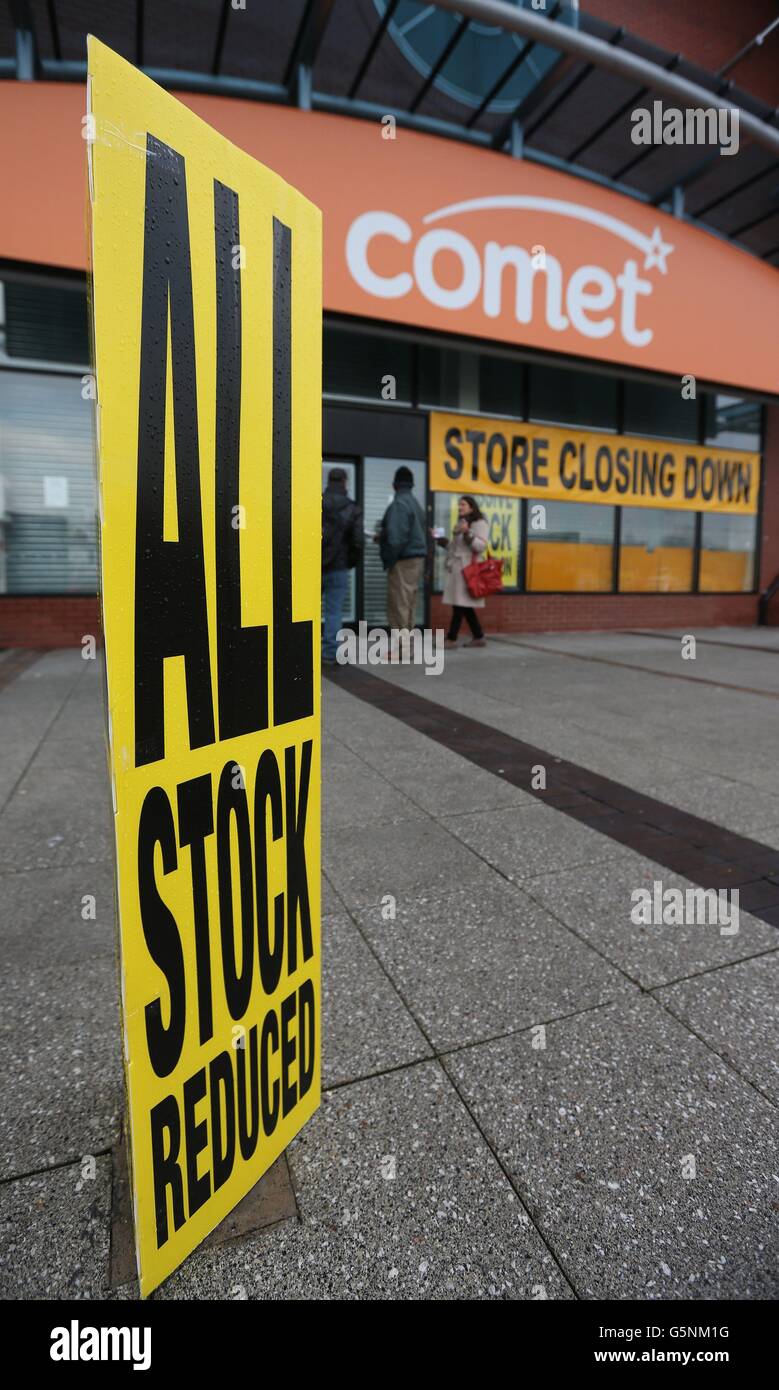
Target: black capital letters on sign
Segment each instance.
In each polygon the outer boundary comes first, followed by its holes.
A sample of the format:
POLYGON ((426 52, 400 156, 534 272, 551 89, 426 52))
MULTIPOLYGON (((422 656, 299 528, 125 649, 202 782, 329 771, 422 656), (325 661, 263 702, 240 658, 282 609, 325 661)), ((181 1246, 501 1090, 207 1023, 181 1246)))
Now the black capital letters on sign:
POLYGON ((141 809, 138 830, 138 896, 143 934, 149 954, 165 978, 170 1000, 158 996, 145 1005, 145 1022, 148 1054, 152 1068, 158 1077, 168 1076, 176 1067, 182 1050, 186 1023, 186 982, 183 950, 177 921, 157 890, 155 871, 155 850, 160 845, 162 870, 164 876, 177 869, 175 824, 167 795, 161 787, 152 787, 147 793, 141 809))
MULTIPOLYGON (((240 530, 235 523, 239 497, 242 336, 241 270, 234 263, 240 241, 237 193, 214 180, 214 202, 216 267, 216 432, 215 525, 217 597, 218 691, 219 733, 222 740, 268 727, 268 626, 241 627, 240 530)), ((257 468, 260 460, 249 460, 257 468)))
POLYGON ((184 655, 190 744, 194 748, 214 742, 214 728, 202 535, 193 301, 185 165, 180 155, 149 133, 147 140, 145 225, 142 302, 135 578, 135 758, 137 767, 164 757, 164 658, 184 655), (168 322, 170 317, 178 540, 163 541, 168 322))
POLYGON ((291 322, 291 230, 275 217, 273 223, 273 408, 272 481, 273 641, 273 718, 276 725, 292 722, 310 716, 313 711, 313 625, 311 621, 292 622, 292 573, 291 322))

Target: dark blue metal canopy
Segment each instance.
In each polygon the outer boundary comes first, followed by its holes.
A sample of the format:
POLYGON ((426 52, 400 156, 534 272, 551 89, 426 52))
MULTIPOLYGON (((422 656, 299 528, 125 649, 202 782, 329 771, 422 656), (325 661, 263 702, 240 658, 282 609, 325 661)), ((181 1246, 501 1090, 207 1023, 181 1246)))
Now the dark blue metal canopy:
POLYGON ((7 0, 0 0, 0 78, 84 81, 86 33, 92 32, 167 88, 287 104, 374 120, 391 114, 400 125, 524 157, 599 183, 698 223, 772 263, 779 263, 779 177, 777 109, 736 87, 727 72, 713 73, 579 10, 577 0, 547 0, 543 10, 524 0, 502 5, 481 0, 297 0, 259 4, 252 0, 7 0), (693 84, 700 96, 740 108, 744 125, 738 153, 724 158, 716 147, 657 144, 636 147, 631 140, 631 113, 639 106, 649 107, 674 84, 693 84), (530 35, 512 31, 511 10, 521 10, 530 35))

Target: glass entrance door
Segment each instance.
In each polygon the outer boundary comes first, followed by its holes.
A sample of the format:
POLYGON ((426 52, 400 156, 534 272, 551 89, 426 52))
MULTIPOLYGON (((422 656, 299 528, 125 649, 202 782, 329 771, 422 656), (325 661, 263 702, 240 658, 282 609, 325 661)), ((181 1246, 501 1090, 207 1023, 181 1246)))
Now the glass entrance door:
MULTIPOLYGON (((402 463, 411 470, 414 480, 414 494, 423 511, 426 507, 426 488, 425 465, 424 461, 366 457, 363 461, 363 512, 366 532, 378 532, 383 515, 394 496, 392 481, 396 470, 402 463)), ((378 546, 367 535, 362 562, 362 616, 370 625, 387 626, 387 577, 382 565, 378 546)), ((424 578, 419 587, 414 621, 417 626, 424 624, 424 578)))
MULTIPOLYGON (((350 498, 360 501, 357 486, 357 465, 353 462, 344 462, 340 460, 325 460, 322 467, 322 486, 323 492, 327 484, 327 478, 331 468, 341 468, 346 474, 346 489, 350 498)), ((357 600, 356 583, 357 569, 350 569, 348 573, 348 586, 343 611, 343 622, 350 624, 357 621, 357 600)))

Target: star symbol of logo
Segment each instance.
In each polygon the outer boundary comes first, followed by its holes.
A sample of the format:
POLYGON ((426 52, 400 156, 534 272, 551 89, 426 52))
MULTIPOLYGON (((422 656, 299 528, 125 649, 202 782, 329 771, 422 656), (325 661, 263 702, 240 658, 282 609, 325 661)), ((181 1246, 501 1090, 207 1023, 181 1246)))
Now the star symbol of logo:
POLYGON ((667 243, 663 242, 660 228, 656 227, 651 236, 644 260, 644 269, 649 271, 655 264, 663 275, 667 273, 666 257, 673 251, 674 247, 667 243))

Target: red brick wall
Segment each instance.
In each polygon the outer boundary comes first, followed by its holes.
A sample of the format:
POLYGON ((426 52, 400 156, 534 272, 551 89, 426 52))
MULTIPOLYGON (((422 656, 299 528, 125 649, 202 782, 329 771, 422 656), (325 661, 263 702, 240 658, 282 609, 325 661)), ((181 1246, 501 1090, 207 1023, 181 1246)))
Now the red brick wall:
POLYGON ((773 404, 765 408, 765 432, 763 462, 764 469, 762 515, 762 535, 759 573, 761 590, 767 588, 779 572, 779 404, 773 404))
MULTIPOLYGON (((524 632, 650 628, 688 628, 695 632, 703 627, 751 625, 756 621, 757 595, 601 595, 576 594, 538 595, 507 595, 490 598, 480 617, 486 632, 524 632)), ((452 611, 434 595, 431 606, 431 625, 446 627, 452 611)))
MULTIPOLYGON (((765 409, 765 434, 763 464, 764 470, 762 516, 762 534, 759 573, 759 582, 761 590, 767 589, 779 573, 779 405, 773 404, 765 409)), ((767 623, 772 626, 779 626, 779 594, 768 604, 767 623)))
POLYGON ((44 648, 81 646, 83 636, 90 634, 102 641, 99 618, 99 605, 96 597, 58 596, 54 597, 2 596, 0 600, 0 647, 44 648))
MULTIPOLYGON (((583 8, 597 18, 614 25, 622 25, 630 32, 668 51, 676 52, 710 71, 717 71, 770 24, 777 14, 774 0, 713 0, 647 0, 644 4, 631 0, 588 0, 583 8)), ((736 85, 774 106, 776 100, 776 70, 779 59, 779 32, 774 31, 765 42, 727 74, 736 85)))

